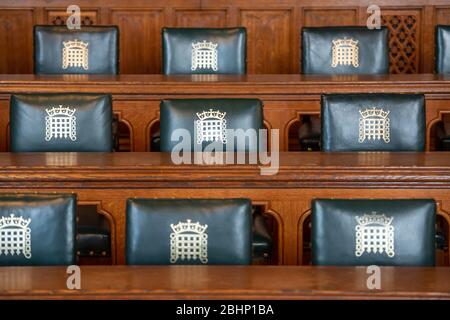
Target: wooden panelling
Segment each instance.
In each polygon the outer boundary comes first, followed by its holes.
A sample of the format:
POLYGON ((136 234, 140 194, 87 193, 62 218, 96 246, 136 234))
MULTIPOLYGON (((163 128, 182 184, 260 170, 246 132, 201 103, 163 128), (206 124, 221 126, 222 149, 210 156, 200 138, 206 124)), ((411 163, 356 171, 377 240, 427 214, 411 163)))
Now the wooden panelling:
MULTIPOLYGON (((248 28, 248 73, 300 73, 300 30, 305 26, 365 25, 368 15, 367 8, 372 2, 368 0, 347 0, 343 1, 323 0, 126 0, 76 0, 81 9, 82 23, 86 25, 97 24, 119 24, 121 31, 121 73, 159 73, 161 69, 161 52, 160 40, 161 28, 165 26, 194 27, 229 27, 244 26, 248 28)), ((391 73, 431 73, 434 69, 434 29, 436 24, 450 24, 450 7, 446 0, 380 0, 376 2, 381 8, 382 21, 391 31, 390 47, 391 73)), ((0 49, 0 73, 25 73, 32 72, 32 43, 31 32, 33 24, 64 24, 67 17, 64 9, 74 1, 66 0, 1 0, 0 5, 0 40, 7 44, 0 49), (7 27, 12 23, 15 27, 7 27)))
POLYGON ((294 58, 292 54, 292 43, 293 39, 291 35, 292 15, 292 11, 288 9, 286 10, 275 10, 242 10, 240 13, 241 24, 247 28, 248 36, 247 54, 248 58, 248 73, 278 74, 283 73, 291 73, 294 58))
POLYGON ((215 28, 226 27, 227 23, 227 10, 189 10, 181 9, 179 10, 175 10, 175 23, 177 27, 194 27, 215 28))
POLYGON ((302 25, 306 27, 315 26, 313 27, 332 26, 341 26, 358 25, 358 8, 350 8, 346 9, 340 8, 305 8, 303 11, 303 21, 302 25))
POLYGON ((440 8, 436 8, 435 21, 436 24, 444 24, 442 25, 450 24, 450 7, 445 7, 447 8, 438 7, 440 8))
POLYGON ((33 49, 32 32, 35 19, 34 10, 30 9, 19 9, 15 10, 3 9, 0 8, 0 72, 5 73, 33 73, 33 59, 32 55, 33 49))
MULTIPOLYGON (((69 16, 65 9, 46 9, 46 23, 54 25, 65 25, 66 21, 69 16)), ((99 17, 98 10, 83 10, 81 15, 81 26, 89 26, 94 25, 101 24, 99 17)))
POLYGON ((152 9, 138 10, 116 9, 111 12, 111 23, 119 26, 120 32, 120 49, 121 73, 143 74, 148 73, 160 73, 161 49, 161 29, 164 25, 164 14, 162 9, 158 10, 152 9))

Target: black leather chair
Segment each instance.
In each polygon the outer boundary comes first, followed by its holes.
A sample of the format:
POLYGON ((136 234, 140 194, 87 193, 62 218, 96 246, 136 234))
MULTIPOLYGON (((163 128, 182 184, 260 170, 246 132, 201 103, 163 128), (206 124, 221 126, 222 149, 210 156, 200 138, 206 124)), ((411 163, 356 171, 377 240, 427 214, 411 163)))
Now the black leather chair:
POLYGON ((246 199, 129 199, 127 203, 126 234, 126 258, 127 264, 136 265, 175 264, 251 264, 251 201, 246 199))
POLYGON ((327 151, 425 151, 425 103, 424 96, 419 94, 376 94, 328 94, 322 95, 321 107, 322 133, 322 150, 327 151))
POLYGON ((246 28, 162 28, 162 34, 163 66, 163 73, 167 75, 174 74, 246 74, 246 28))
POLYGON ((348 200, 334 199, 318 199, 313 201, 312 212, 312 257, 314 265, 373 265, 404 266, 435 266, 435 222, 436 210, 434 200, 430 199, 391 200, 385 199, 369 200, 363 199, 348 200))
POLYGON ((350 26, 346 27, 340 27, 308 27, 302 29, 302 71, 306 74, 387 74, 389 71, 388 42, 389 32, 386 27, 371 30, 365 27, 350 26))
MULTIPOLYGON (((112 108, 110 95, 92 94, 28 94, 26 95, 15 95, 11 96, 10 117, 11 142, 10 146, 11 152, 111 152, 113 147, 112 126, 112 108)), ((87 215, 80 214, 80 222, 78 226, 78 240, 77 251, 80 256, 110 256, 110 233, 103 223, 91 224, 88 219, 83 218, 87 215)))
POLYGON ((435 38, 436 43, 435 45, 436 49, 435 71, 439 74, 446 74, 450 73, 450 62, 448 57, 450 56, 450 25, 436 25, 435 38))
MULTIPOLYGON (((219 144, 218 148, 225 150, 229 138, 226 134, 226 129, 241 129, 245 131, 249 129, 254 129, 256 133, 257 138, 258 130, 263 128, 263 109, 262 102, 257 99, 182 99, 178 100, 163 100, 160 105, 161 152, 171 152, 174 147, 179 144, 178 140, 172 141, 172 133, 178 129, 185 129, 189 131, 191 138, 191 147, 193 152, 196 148, 203 149, 212 142, 215 141, 219 144)), ((237 140, 239 139, 234 139, 234 149, 229 151, 257 151, 258 145, 257 140, 253 139, 255 136, 248 135, 251 139, 247 138, 244 145, 237 140)))
POLYGON ((49 26, 39 25, 34 27, 34 65, 36 74, 119 74, 119 29, 115 26, 85 26, 78 30, 70 30, 65 26, 49 26))
POLYGON ((0 199, 0 266, 65 265, 71 265, 75 263, 76 206, 76 195, 70 194, 1 194, 0 199))
POLYGON ((113 147, 112 130, 112 115, 111 96, 99 94, 24 94, 24 95, 11 95, 10 114, 11 146, 11 152, 111 152, 113 147))

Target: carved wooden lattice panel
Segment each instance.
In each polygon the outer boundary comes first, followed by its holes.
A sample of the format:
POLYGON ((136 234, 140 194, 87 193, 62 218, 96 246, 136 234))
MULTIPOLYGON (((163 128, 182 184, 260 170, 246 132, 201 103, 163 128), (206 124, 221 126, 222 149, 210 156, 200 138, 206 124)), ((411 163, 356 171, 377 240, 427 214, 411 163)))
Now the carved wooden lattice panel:
POLYGON ((382 15, 382 24, 388 28, 390 32, 389 46, 390 48, 389 54, 390 62, 390 73, 400 73, 404 74, 419 73, 419 59, 420 49, 419 45, 420 37, 420 12, 415 13, 401 14, 386 14, 382 15))

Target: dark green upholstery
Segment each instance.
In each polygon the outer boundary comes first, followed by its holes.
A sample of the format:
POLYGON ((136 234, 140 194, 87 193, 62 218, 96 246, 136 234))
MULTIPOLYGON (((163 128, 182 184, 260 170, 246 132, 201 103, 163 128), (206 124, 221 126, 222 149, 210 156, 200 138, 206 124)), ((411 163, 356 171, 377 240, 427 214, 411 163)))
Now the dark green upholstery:
POLYGON ((126 234, 126 256, 127 264, 136 265, 175 264, 250 264, 252 255, 251 250, 251 201, 246 199, 129 199, 127 203, 126 234), (182 256, 186 249, 188 254, 182 256))
MULTIPOLYGON (((226 129, 241 129, 245 131, 249 129, 254 129, 257 137, 259 130, 263 128, 263 109, 262 102, 257 99, 182 99, 178 100, 162 100, 160 107, 161 150, 162 152, 171 152, 174 146, 180 143, 180 140, 171 141, 174 130, 183 128, 189 131, 191 138, 191 150, 193 150, 198 146, 200 151, 212 142, 201 140, 203 145, 197 144, 197 132, 198 122, 205 115, 204 120, 209 120, 216 117, 207 115, 210 110, 214 112, 218 111, 223 118, 226 129)), ((234 148, 229 151, 246 151, 251 150, 256 151, 258 148, 257 140, 251 140, 247 138, 244 145, 238 143, 238 139, 234 139, 234 148)), ((219 151, 225 150, 226 143, 219 139, 217 147, 219 151)))
POLYGON ((332 199, 318 199, 313 201, 312 208, 312 259, 314 265, 380 265, 403 266, 433 266, 435 262, 435 220, 436 210, 434 200, 430 199, 391 200, 385 199, 370 200, 362 199, 352 200, 332 199), (372 250, 368 249, 373 244, 372 250))
POLYGON ((377 94, 328 94, 322 95, 321 107, 322 133, 322 151, 425 151, 425 100, 422 94, 377 94))
POLYGON ((302 71, 306 74, 387 74, 389 71, 388 43, 389 33, 387 28, 375 29, 371 30, 366 27, 358 27, 354 26, 344 27, 337 27, 308 27, 302 29, 302 71), (353 55, 351 60, 341 59, 346 55, 341 50, 350 50, 353 55), (335 49, 335 53, 336 61, 333 60, 333 49, 335 49), (357 55, 352 49, 357 49, 357 55))
POLYGON ((246 28, 162 28, 162 34, 163 64, 163 73, 167 75, 174 74, 246 74, 246 28))
POLYGON ((441 74, 446 74, 450 73, 450 58, 449 60, 450 52, 450 25, 437 25, 435 33, 435 51, 436 49, 435 69, 436 73, 441 74))
POLYGON ((0 266, 57 265, 71 265, 75 263, 76 204, 76 195, 60 194, 1 194, 0 199, 0 266))
POLYGON ((90 94, 25 94, 23 95, 12 95, 10 109, 11 147, 11 152, 111 152, 113 147, 112 128, 112 108, 110 95, 90 94), (59 134, 51 130, 58 130, 58 123, 52 121, 69 121, 71 127, 69 134, 59 134))
POLYGON ((34 31, 34 65, 36 74, 119 74, 119 29, 115 26, 84 26, 80 29, 76 30, 70 30, 65 26, 35 26, 34 31), (77 52, 87 52, 87 60, 82 59, 80 64, 73 63, 70 53, 75 52, 72 50, 85 50, 77 52), (69 59, 64 59, 65 54, 69 59), (75 40, 80 41, 75 44, 75 40))

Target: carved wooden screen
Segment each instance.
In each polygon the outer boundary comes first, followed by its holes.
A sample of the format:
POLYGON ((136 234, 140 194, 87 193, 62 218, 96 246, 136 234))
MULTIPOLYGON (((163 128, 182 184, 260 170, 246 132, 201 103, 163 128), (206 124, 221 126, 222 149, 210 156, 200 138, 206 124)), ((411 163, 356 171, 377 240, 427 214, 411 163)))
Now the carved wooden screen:
POLYGON ((420 36, 421 38, 420 27, 421 19, 419 11, 406 12, 406 13, 391 11, 386 12, 382 11, 382 24, 388 28, 390 32, 389 46, 390 48, 389 56, 390 60, 390 73, 419 73, 420 53, 420 36))

